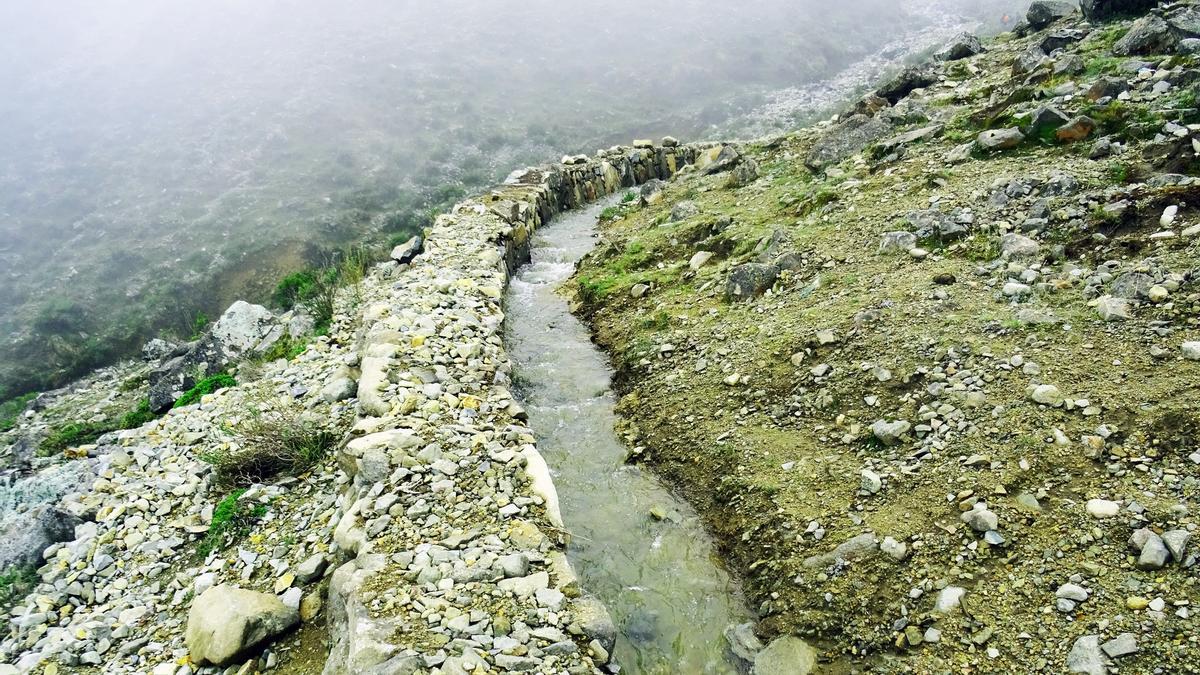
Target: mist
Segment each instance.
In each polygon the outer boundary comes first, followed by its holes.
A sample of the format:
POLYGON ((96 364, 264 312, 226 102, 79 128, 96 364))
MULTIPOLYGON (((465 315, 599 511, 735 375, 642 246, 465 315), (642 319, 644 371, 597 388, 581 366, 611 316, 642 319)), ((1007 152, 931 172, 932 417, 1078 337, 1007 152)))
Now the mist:
POLYGON ((44 4, 5 3, 0 16, 0 296, 0 398, 61 384, 83 370, 133 353, 144 339, 164 330, 186 337, 200 314, 214 315, 235 298, 264 301, 280 276, 315 262, 331 250, 356 242, 386 243, 427 225, 433 212, 523 166, 642 137, 723 138, 779 132, 829 112, 846 87, 816 86, 870 57, 900 60, 955 30, 996 22, 1023 3, 1000 0, 852 0, 759 0, 721 5, 697 0, 613 1, 600 6, 547 0, 518 2, 349 0, 341 2, 116 0, 100 3, 71 0, 44 4))

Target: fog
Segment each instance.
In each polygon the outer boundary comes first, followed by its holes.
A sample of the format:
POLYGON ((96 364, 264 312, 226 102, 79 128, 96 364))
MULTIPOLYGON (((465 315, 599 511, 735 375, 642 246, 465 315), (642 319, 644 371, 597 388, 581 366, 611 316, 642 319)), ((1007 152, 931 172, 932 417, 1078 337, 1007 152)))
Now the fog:
POLYGON ((561 0, 416 2, 399 0, 286 1, 282 0, 57 0, 47 3, 5 3, 0 9, 0 281, 0 398, 59 384, 82 370, 128 354, 157 330, 186 334, 198 313, 213 315, 238 296, 263 301, 280 275, 312 263, 329 250, 355 241, 385 242, 427 224, 430 213, 522 166, 643 137, 717 138, 771 133, 824 113, 856 83, 843 81, 853 65, 884 63, 920 51, 952 30, 996 22, 1023 3, 1006 0, 750 0, 720 4, 707 0, 572 2, 561 0))

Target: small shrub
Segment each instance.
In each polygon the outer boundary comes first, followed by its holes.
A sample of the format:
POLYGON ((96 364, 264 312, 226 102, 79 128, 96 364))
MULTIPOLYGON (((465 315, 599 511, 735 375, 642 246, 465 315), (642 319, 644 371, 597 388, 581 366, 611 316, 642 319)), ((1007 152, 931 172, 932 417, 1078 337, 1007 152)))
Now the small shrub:
POLYGON ((35 569, 32 565, 11 567, 0 573, 0 610, 6 611, 12 607, 18 599, 28 594, 36 585, 39 579, 35 569))
POLYGON ((622 197, 621 204, 628 204, 634 202, 637 198, 637 194, 633 191, 627 191, 622 197))
POLYGON ((211 552, 221 550, 242 539, 249 534, 254 525, 266 515, 267 507, 262 504, 251 504, 240 501, 240 497, 245 493, 246 489, 237 489, 227 495, 215 506, 209 529, 199 546, 198 551, 201 556, 208 556, 211 552))
POLYGON ((269 362, 281 359, 291 360, 295 358, 306 351, 309 341, 304 337, 293 337, 289 334, 286 334, 273 344, 267 351, 263 353, 259 359, 262 362, 269 362))
POLYGON ((205 395, 213 393, 219 390, 237 385, 235 378, 225 373, 219 373, 202 380, 177 400, 173 407, 180 408, 197 403, 205 395))
POLYGON ((1107 168, 1108 176, 1113 183, 1118 185, 1128 183, 1131 172, 1128 164, 1121 162, 1111 162, 1107 168))
POLYGON ((213 466, 217 483, 226 486, 243 485, 266 480, 283 473, 294 475, 304 472, 317 464, 341 441, 341 429, 322 426, 316 422, 302 416, 295 408, 263 412, 256 411, 234 429, 238 439, 239 450, 222 450, 207 454, 201 458, 213 466))
POLYGON ((286 310, 291 310, 299 303, 311 297, 316 279, 311 271, 304 271, 290 274, 286 276, 278 283, 272 297, 274 304, 286 310))
POLYGON ((191 334, 190 339, 194 340, 202 336, 204 332, 210 323, 210 318, 203 312, 198 312, 193 319, 191 325, 191 334))
POLYGON ((135 429, 153 420, 157 417, 151 410, 148 400, 142 400, 134 410, 127 413, 121 418, 120 425, 120 429, 135 429))

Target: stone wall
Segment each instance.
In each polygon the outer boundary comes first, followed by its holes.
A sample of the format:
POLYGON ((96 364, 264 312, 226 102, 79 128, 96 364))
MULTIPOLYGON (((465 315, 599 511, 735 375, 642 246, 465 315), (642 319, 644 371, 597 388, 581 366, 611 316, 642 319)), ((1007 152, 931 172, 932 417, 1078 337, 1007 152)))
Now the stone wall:
POLYGON ((337 547, 350 559, 333 574, 329 595, 329 619, 333 648, 324 671, 328 675, 347 673, 472 672, 476 669, 592 672, 608 662, 616 631, 600 603, 583 595, 564 553, 566 538, 553 483, 520 407, 509 390, 510 368, 502 340, 502 298, 511 272, 528 257, 531 235, 556 214, 652 179, 668 179, 685 166, 716 161, 721 146, 678 145, 666 138, 662 146, 644 142, 513 174, 502 187, 459 204, 428 231, 423 253, 404 264, 393 262, 376 269, 366 286, 360 341, 359 419, 340 459, 350 478, 342 494, 342 516, 334 534, 337 547))

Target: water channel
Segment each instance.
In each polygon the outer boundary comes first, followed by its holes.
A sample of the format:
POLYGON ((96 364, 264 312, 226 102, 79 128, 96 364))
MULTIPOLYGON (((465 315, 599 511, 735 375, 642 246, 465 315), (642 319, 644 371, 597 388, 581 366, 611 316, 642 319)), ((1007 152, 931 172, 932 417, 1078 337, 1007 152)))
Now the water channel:
POLYGON ((620 198, 616 196, 558 217, 534 235, 531 262, 517 271, 506 295, 506 345, 514 364, 518 393, 526 408, 541 451, 552 470, 565 522, 573 537, 568 554, 586 589, 606 604, 621 634, 613 657, 623 673, 737 673, 737 667, 722 634, 729 625, 750 620, 737 586, 717 560, 713 546, 696 513, 645 470, 624 463, 628 450, 614 432, 616 399, 610 387, 612 371, 604 354, 591 342, 588 328, 570 313, 567 302, 557 289, 573 274, 575 263, 594 246, 597 214, 620 198), (670 517, 659 520, 651 517, 652 510, 670 517))

